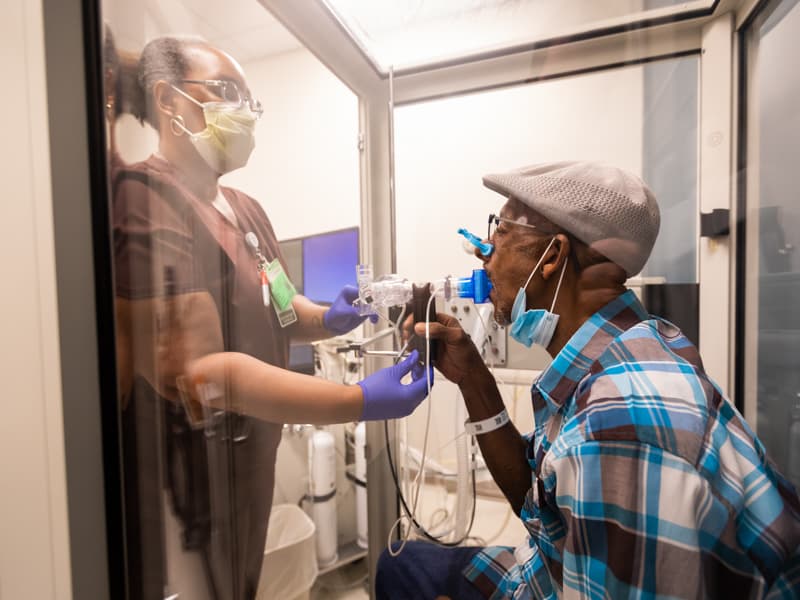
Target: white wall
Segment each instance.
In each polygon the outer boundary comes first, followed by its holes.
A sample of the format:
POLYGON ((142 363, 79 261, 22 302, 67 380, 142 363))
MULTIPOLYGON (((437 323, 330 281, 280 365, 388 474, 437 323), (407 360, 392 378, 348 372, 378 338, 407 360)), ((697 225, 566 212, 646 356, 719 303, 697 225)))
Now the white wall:
POLYGON ((355 95, 306 50, 298 50, 243 65, 252 94, 261 100, 265 111, 257 127, 256 148, 247 166, 224 177, 222 182, 247 192, 263 205, 273 224, 279 240, 360 225, 359 175, 357 142, 358 130, 358 101, 355 95))
POLYGON ((0 599, 34 598, 43 600, 71 598, 71 588, 57 312, 46 99, 42 4, 23 0, 10 0, 4 3, 4 17, 0 25, 0 62, 4 74, 16 85, 4 101, 6 113, 6 143, 0 145, 0 162, 5 189, 0 224, 0 259, 4 293, 0 295, 0 377, 3 391, 3 416, 0 420, 0 532, 0 599))

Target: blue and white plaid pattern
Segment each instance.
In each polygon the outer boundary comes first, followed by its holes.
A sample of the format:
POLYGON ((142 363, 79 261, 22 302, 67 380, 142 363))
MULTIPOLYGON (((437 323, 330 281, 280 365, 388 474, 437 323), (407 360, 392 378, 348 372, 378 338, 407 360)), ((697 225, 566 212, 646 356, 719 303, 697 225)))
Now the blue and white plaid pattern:
POLYGON ((490 547, 475 557, 465 574, 488 598, 783 598, 800 598, 800 503, 793 487, 771 465, 759 440, 704 370, 697 349, 669 322, 649 317, 633 293, 628 290, 585 322, 531 388, 536 430, 526 438, 533 481, 520 515, 530 535, 518 549, 490 547))

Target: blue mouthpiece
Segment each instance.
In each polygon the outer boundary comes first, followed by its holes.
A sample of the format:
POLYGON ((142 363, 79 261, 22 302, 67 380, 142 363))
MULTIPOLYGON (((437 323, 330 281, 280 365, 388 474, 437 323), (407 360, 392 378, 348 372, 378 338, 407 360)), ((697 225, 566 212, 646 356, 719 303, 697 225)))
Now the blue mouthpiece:
POLYGON ((489 294, 493 286, 487 276, 485 270, 481 269, 475 269, 470 277, 462 277, 457 279, 457 293, 460 298, 471 298, 477 304, 483 303, 489 301, 489 294))
POLYGON ((485 258, 492 254, 494 247, 491 243, 485 242, 464 228, 459 228, 458 233, 465 237, 468 241, 476 247, 485 258))

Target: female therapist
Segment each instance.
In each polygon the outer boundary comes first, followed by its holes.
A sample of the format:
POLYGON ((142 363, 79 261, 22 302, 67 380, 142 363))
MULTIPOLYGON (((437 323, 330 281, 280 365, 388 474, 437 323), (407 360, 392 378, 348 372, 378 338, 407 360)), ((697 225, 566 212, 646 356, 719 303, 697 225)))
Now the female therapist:
POLYGON ((275 459, 283 422, 327 423, 409 415, 427 394, 428 381, 414 356, 349 387, 286 371, 289 339, 320 339, 349 331, 363 320, 352 307, 355 290, 347 287, 329 309, 292 293, 281 270, 284 264, 271 223, 259 204, 241 191, 218 185, 219 177, 246 164, 254 145, 254 128, 263 108, 251 95, 241 68, 234 58, 198 39, 163 37, 147 43, 139 59, 137 95, 131 100, 132 114, 158 131, 158 151, 145 161, 116 170, 113 182, 113 218, 118 329, 127 333, 133 385, 121 390, 126 469, 136 471, 136 481, 127 485, 128 515, 132 597, 163 598, 165 591, 203 600, 252 600, 256 594, 274 485, 275 459), (230 376, 212 404, 224 409, 203 420, 178 388, 190 365, 192 384, 205 375, 214 380, 221 369, 230 376), (166 493, 162 492, 158 467, 166 463, 166 493), (399 380, 411 371, 413 382, 404 385, 399 380), (164 454, 157 450, 163 434, 164 454))

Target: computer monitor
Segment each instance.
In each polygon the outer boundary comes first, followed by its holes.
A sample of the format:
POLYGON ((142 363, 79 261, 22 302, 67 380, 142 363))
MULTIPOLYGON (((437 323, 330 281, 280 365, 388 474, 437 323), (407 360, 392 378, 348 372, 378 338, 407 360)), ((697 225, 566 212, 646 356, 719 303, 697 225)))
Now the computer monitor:
MULTIPOLYGON (((359 228, 349 228, 342 230, 334 231, 281 241, 280 248, 287 266, 288 275, 298 291, 318 304, 332 304, 344 285, 351 284, 356 286, 356 266, 359 261, 359 228)), ((289 368, 294 371, 309 374, 314 374, 313 352, 310 344, 293 342, 290 347, 289 368)))
POLYGON ((346 229, 309 236, 302 239, 302 262, 304 295, 315 302, 323 304, 332 304, 345 284, 356 285, 356 266, 359 261, 359 241, 358 228, 346 229))
POLYGON ((303 238, 297 238, 279 242, 280 249, 287 267, 287 274, 298 293, 304 294, 303 279, 303 238))

